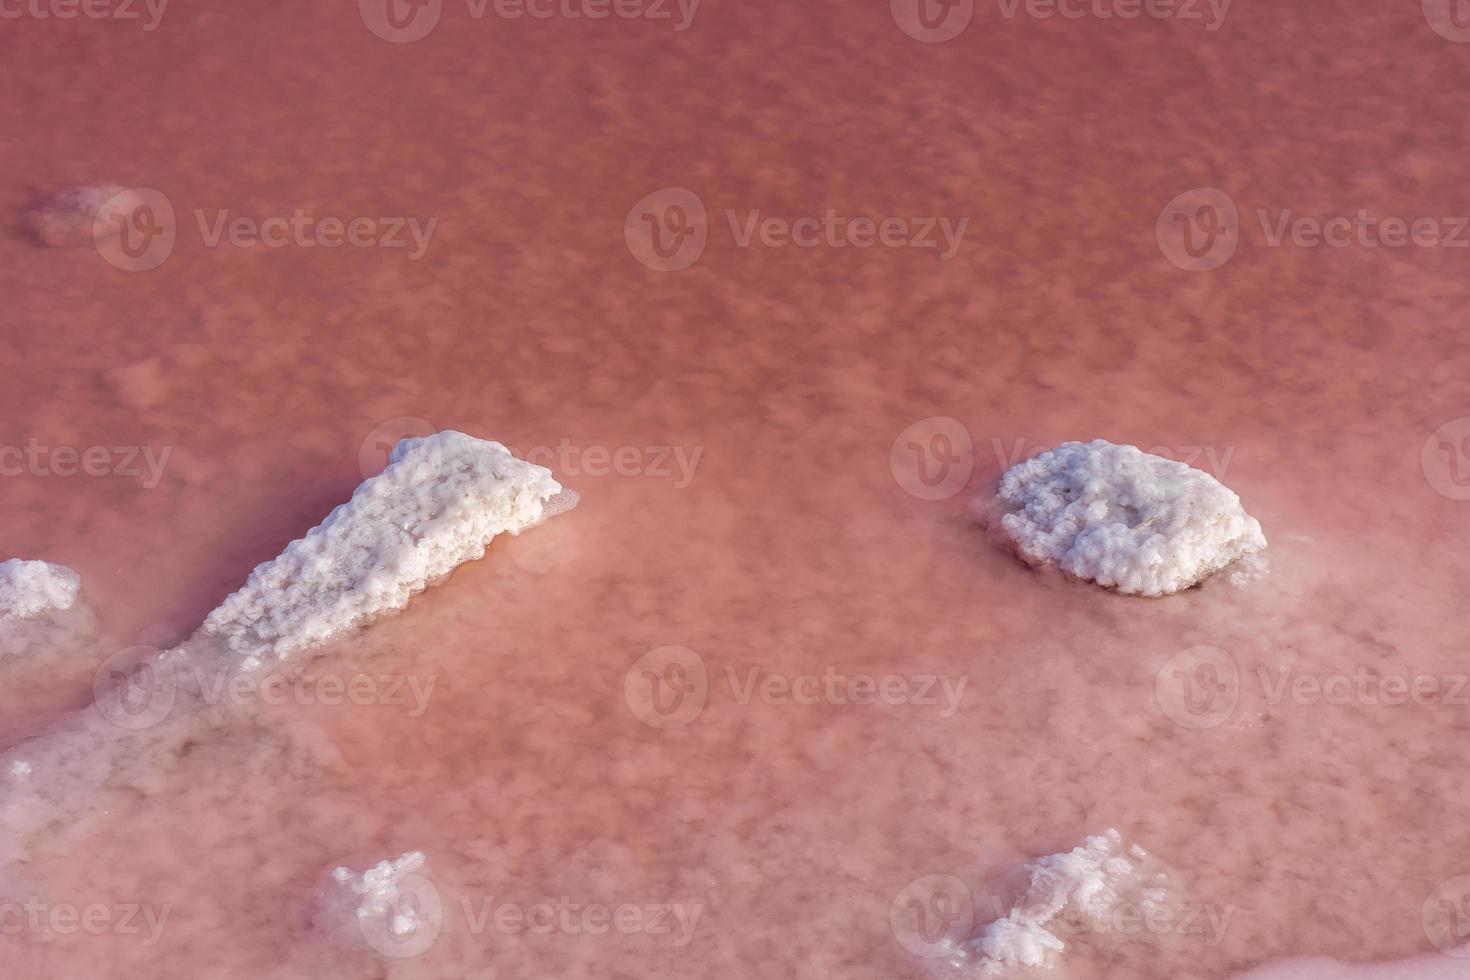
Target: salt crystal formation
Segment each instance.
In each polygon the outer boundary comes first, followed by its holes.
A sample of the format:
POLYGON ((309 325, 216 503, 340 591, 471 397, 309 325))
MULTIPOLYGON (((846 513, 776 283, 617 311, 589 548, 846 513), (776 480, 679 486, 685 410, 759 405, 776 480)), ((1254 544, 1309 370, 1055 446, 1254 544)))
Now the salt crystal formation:
POLYGON ((502 532, 517 533, 575 505, 576 494, 563 490, 546 469, 517 460, 501 444, 449 431, 398 443, 386 471, 360 485, 350 501, 336 508, 319 526, 252 573, 244 587, 219 606, 185 644, 156 655, 142 691, 126 684, 0 757, 0 872, 11 862, 66 849, 115 817, 122 802, 162 792, 176 777, 176 762, 202 740, 229 740, 270 778, 306 779, 320 768, 321 746, 302 742, 297 732, 276 732, 258 708, 207 700, 202 662, 208 660, 238 671, 328 639, 406 604, 412 595, 448 575, 460 563, 481 557, 489 540, 502 532), (109 700, 136 701, 141 695, 143 704, 125 704, 127 717, 108 709, 109 700), (23 778, 32 770, 48 774, 45 780, 23 778))
POLYGON ((120 227, 117 217, 130 215, 142 202, 134 193, 121 186, 109 184, 73 185, 62 189, 29 215, 30 227, 37 239, 48 246, 62 248, 82 246, 117 233, 120 227))
POLYGON ((406 853, 392 861, 385 860, 359 874, 346 867, 336 867, 331 873, 332 879, 350 891, 356 898, 355 913, 360 924, 376 925, 380 923, 397 935, 411 934, 419 923, 420 910, 413 902, 400 902, 399 882, 404 876, 421 868, 427 860, 422 852, 415 851, 406 853))
POLYGON ((338 507, 304 537, 291 543, 278 557, 255 568, 244 585, 207 616, 200 636, 221 640, 249 666, 320 643, 406 605, 412 596, 447 576, 459 564, 482 557, 489 541, 501 533, 516 534, 575 504, 575 495, 561 487, 548 469, 515 458, 501 443, 476 439, 449 429, 426 437, 402 439, 391 453, 388 468, 360 485, 350 501, 338 507))
MULTIPOLYGON (((979 973, 987 977, 999 976, 1019 967, 1051 967, 1066 947, 1053 922, 1065 914, 1078 916, 1083 923, 1101 923, 1123 902, 1123 892, 1136 882, 1137 870, 1134 863, 1124 856, 1121 837, 1116 830, 1108 830, 1105 834, 1087 838, 1082 845, 1069 852, 1043 857, 1025 865, 1030 880, 1025 894, 1007 915, 990 923, 970 945, 978 957, 979 973)), ((1164 891, 1159 888, 1144 888, 1138 901, 1145 913, 1164 900, 1164 891)), ((1130 851, 1136 859, 1145 856, 1139 847, 1130 851)))
POLYGON ((0 621, 31 619, 53 610, 69 610, 76 601, 80 587, 80 575, 68 568, 42 561, 11 559, 0 563, 0 621))
POLYGON ((1135 447, 1098 440, 1088 443, 1068 442, 1009 469, 1000 480, 999 499, 1007 509, 1000 523, 1023 559, 1032 564, 1056 564, 1067 573, 1128 595, 1163 596, 1191 587, 1230 564, 1265 549, 1266 541, 1258 522, 1245 512, 1237 495, 1208 474, 1180 462, 1149 454, 1135 447))

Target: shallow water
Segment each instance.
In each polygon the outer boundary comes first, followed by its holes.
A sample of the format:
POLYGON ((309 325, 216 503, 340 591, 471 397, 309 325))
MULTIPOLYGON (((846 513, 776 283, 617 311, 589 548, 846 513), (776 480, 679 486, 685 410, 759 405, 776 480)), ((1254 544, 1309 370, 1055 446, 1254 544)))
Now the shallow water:
MULTIPOLYGON (((492 549, 398 616, 300 663, 276 695, 240 690, 158 751, 170 762, 140 789, 99 787, 95 811, 10 841, 0 942, 10 976, 392 977, 769 976, 950 977, 928 939, 973 934, 1013 897, 1020 863, 1114 826, 1169 868, 1172 919, 1079 934, 1052 977, 1216 979, 1285 956, 1371 961, 1430 953, 1429 968, 1455 971, 1463 930, 1468 688, 1463 682, 1467 432, 1464 254, 1457 247, 1270 244, 1280 215, 1434 217, 1451 236, 1461 195, 1467 52, 1416 5, 1232 6, 1218 30, 1181 18, 1042 18, 979 4, 966 30, 943 44, 908 37, 885 5, 703 3, 683 32, 679 18, 476 17, 452 2, 427 37, 395 45, 373 34, 351 5, 169 6, 158 23, 24 16, 4 21, 0 211, 17 216, 54 185, 105 180, 159 189, 176 212, 173 250, 150 272, 114 268, 94 249, 44 250, 17 229, 0 238, 6 447, 32 452, 0 481, 0 554, 47 559, 78 569, 104 638, 1 663, 6 746, 89 700, 94 672, 125 647, 179 643, 245 576, 346 498, 397 436, 450 427, 507 443, 583 494, 580 508, 492 549), (1125 598, 1022 567, 993 544, 970 510, 1009 462, 1066 439, 1099 437, 1188 460, 1236 489, 1271 541, 1269 577, 1150 601, 1125 598), (315 896, 332 866, 363 867, 416 849, 441 907, 427 948, 379 950, 324 921, 315 896), (422 257, 405 248, 208 245, 221 210, 259 222, 300 208, 314 216, 439 219, 422 257), (823 218, 828 211, 933 224, 934 247, 739 244, 750 215, 823 218), (1162 210, 1193 187, 1220 187, 1239 209, 1238 246, 1219 269, 1195 272, 1162 210), (695 214, 683 187, 707 210, 704 250, 670 255, 639 239, 641 215, 695 214), (102 475, 66 475, 55 448, 107 449, 102 475), (969 223, 950 258, 938 218, 969 223)), ((8 807, 56 777, 40 768, 4 786, 8 807)))

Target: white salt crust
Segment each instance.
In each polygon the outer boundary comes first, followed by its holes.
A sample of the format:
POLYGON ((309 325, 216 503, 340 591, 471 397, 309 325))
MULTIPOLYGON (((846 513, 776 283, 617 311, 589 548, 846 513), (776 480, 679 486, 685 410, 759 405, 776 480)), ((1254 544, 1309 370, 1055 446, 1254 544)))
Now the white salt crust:
POLYGON ((108 709, 124 697, 124 688, 99 692, 97 702, 0 756, 0 868, 63 850, 115 815, 122 801, 163 792, 173 778, 178 759, 199 741, 230 740, 245 753, 255 778, 308 780, 336 758, 335 748, 276 725, 256 708, 205 699, 199 666, 207 661, 237 671, 325 640, 406 604, 411 595, 445 576, 459 563, 481 557, 489 540, 502 531, 515 533, 576 505, 576 494, 562 489, 546 469, 517 460, 498 443, 478 440, 458 432, 400 441, 385 472, 365 482, 317 528, 253 572, 245 586, 214 611, 186 643, 158 654, 143 714, 108 709))
MULTIPOLYGON (((1040 858, 1025 865, 1029 880, 1025 893, 1007 915, 990 923, 969 945, 980 975, 995 978, 1021 967, 1051 968, 1067 945, 1056 932, 1052 921, 1065 914, 1076 914, 1083 922, 1102 923, 1123 899, 1123 893, 1136 883, 1139 868, 1125 856, 1121 836, 1112 828, 1102 835, 1090 837, 1072 851, 1040 858)), ((1138 901, 1145 911, 1165 900, 1162 888, 1142 888, 1138 901)), ((1141 860, 1145 853, 1137 846, 1128 853, 1141 860)))
POLYGON ((76 601, 80 588, 80 575, 66 567, 42 561, 11 559, 0 563, 0 621, 34 618, 52 610, 69 610, 76 601))
POLYGON ((355 913, 360 925, 379 922, 397 935, 411 934, 420 922, 418 908, 411 903, 401 903, 398 884, 403 877, 423 867, 426 859, 422 852, 415 851, 404 854, 393 860, 385 860, 359 874, 346 867, 337 867, 331 871, 331 879, 355 895, 355 913))
POLYGON ((1208 474, 1177 461, 1145 453, 1136 447, 1095 440, 1089 443, 1068 442, 1013 467, 1000 480, 999 499, 1007 509, 1000 523, 1021 557, 1030 564, 1055 564, 1069 574, 1125 594, 1161 597, 1190 587, 1232 563, 1263 550, 1267 544, 1259 523, 1244 510, 1237 495, 1208 474))
POLYGON ((402 439, 392 451, 387 469, 358 486, 350 501, 339 506, 304 537, 291 543, 278 557, 255 568, 243 587, 210 613, 203 626, 204 634, 220 638, 249 665, 319 644, 406 605, 412 596, 447 576, 459 564, 482 557, 488 542, 501 533, 517 534, 575 503, 546 468, 517 459, 502 444, 448 429, 426 437, 402 439))

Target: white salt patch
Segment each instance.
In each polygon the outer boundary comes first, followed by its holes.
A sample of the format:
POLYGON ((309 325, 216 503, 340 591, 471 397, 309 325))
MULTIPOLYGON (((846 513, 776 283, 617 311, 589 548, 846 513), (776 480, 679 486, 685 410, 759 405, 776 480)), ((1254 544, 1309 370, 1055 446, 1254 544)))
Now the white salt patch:
POLYGON ((30 764, 22 760, 17 760, 12 763, 10 769, 11 774, 18 777, 30 776, 32 769, 30 764))
POLYGON ((333 881, 345 887, 353 897, 356 917, 365 934, 370 934, 375 927, 383 927, 396 936, 411 934, 424 921, 421 917, 424 913, 415 902, 401 901, 400 882, 403 877, 422 868, 427 857, 421 852, 413 850, 393 860, 384 860, 359 874, 344 866, 333 869, 330 874, 333 881))
POLYGON ((503 445, 450 430, 398 442, 384 471, 360 485, 350 501, 336 508, 303 538, 289 544, 280 556, 255 568, 245 585, 206 617, 203 632, 222 638, 230 649, 247 657, 247 667, 262 658, 281 657, 320 643, 406 605, 412 596, 447 576, 459 564, 482 557, 489 541, 501 533, 516 534, 573 505, 576 496, 564 490, 547 469, 515 458, 503 445))
POLYGON ((1235 561, 1265 549, 1266 541, 1258 522, 1243 510, 1238 496, 1208 474, 1180 462, 1145 453, 1136 447, 1098 440, 1088 443, 1068 442, 1009 469, 1000 480, 999 499, 1008 508, 1000 523, 1023 559, 1032 564, 1056 564, 1069 574, 1127 594, 1162 596, 1190 587, 1235 561))
MULTIPOLYGON (((978 956, 977 965, 982 976, 999 976, 1018 967, 1051 968, 1067 945, 1053 930, 1053 921, 1065 913, 1077 913, 1083 922, 1102 923, 1122 900, 1121 891, 1136 878, 1136 865, 1123 855, 1122 839, 1118 832, 1110 829, 1103 835, 1090 837, 1072 851, 1043 857, 1025 865, 1029 880, 1026 892, 1008 914, 990 923, 969 945, 978 956)), ((1163 902, 1162 889, 1148 889, 1144 897, 1147 903, 1163 902)), ((1128 853, 1140 861, 1145 853, 1136 845, 1128 853)))
POLYGON ((53 610, 68 610, 75 603, 80 589, 80 575, 69 568, 42 561, 11 559, 0 563, 0 621, 15 619, 30 619, 53 610))

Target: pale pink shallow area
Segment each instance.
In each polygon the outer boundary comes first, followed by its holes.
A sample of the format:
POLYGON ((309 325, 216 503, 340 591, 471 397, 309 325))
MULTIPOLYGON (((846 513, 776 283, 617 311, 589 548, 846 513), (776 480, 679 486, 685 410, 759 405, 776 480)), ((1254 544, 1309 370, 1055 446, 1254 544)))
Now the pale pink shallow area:
MULTIPOLYGON (((0 660, 4 747, 89 701, 94 671, 123 647, 177 643, 259 563, 316 523, 361 480, 359 450, 381 424, 404 415, 542 453, 584 503, 462 568, 399 616, 301 659, 286 705, 229 704, 141 787, 99 789, 95 808, 3 846, 5 905, 106 909, 97 929, 0 919, 6 977, 968 977, 925 951, 903 918, 914 882, 952 875, 974 912, 932 927, 970 936, 1014 898, 1020 864, 1113 826, 1169 869, 1169 923, 1082 931, 1050 977, 1215 979, 1286 957, 1411 961, 1390 974, 1301 966, 1301 977, 1470 976, 1470 962, 1434 951, 1464 941, 1461 875, 1470 874, 1466 664, 1464 446, 1421 458, 1432 431, 1470 413, 1467 252, 1450 247, 1271 247, 1255 212, 1443 219, 1462 212, 1470 48, 1437 35, 1417 3, 1236 4, 1216 31, 1197 19, 1040 19, 979 3, 966 31, 942 45, 913 40, 882 4, 704 2, 686 31, 673 19, 476 18, 452 1, 429 37, 395 46, 372 35, 349 2, 171 5, 159 24, 25 18, 1 22, 0 211, 17 219, 0 242, 3 446, 144 447, 164 463, 159 478, 23 472, 0 479, 0 552, 75 567, 99 625, 74 648, 0 660), (1125 598, 1020 566, 978 527, 970 510, 1014 455, 1094 436, 1169 450, 1236 489, 1271 541, 1269 577, 1153 600, 1125 598), (38 193, 91 180, 159 188, 179 212, 178 247, 157 270, 120 272, 91 249, 41 249, 18 225, 38 193), (442 907, 437 938, 416 956, 387 956, 312 911, 325 873, 419 850, 442 907), (316 215, 439 218, 429 250, 205 247, 193 211, 263 219, 302 208, 316 215), (960 249, 737 247, 725 213, 969 218, 960 249), (667 186, 694 190, 710 213, 709 246, 689 269, 658 273, 629 253, 623 223, 633 203, 667 186), (1237 253, 1212 273, 1177 269, 1154 236, 1165 203, 1196 186, 1225 190, 1242 215, 1237 253), (957 704, 803 704, 743 694, 750 673, 963 681, 957 704), (906 427, 936 415, 956 419, 973 439, 973 473, 953 497, 922 500, 889 452, 906 427), (640 656, 666 645, 694 650, 707 673, 707 704, 683 727, 654 727, 624 682, 640 656), (638 931, 497 928, 495 910, 560 904, 639 907, 638 931), (1236 675, 1228 704, 1177 693, 1179 653, 1204 645, 1236 675), (1434 680, 1417 701, 1310 696, 1311 685, 1340 676, 1434 680), (321 678, 373 682, 371 703, 323 704, 321 678), (581 453, 636 448, 623 473, 600 473, 581 453), (698 918, 648 923, 660 904, 698 918)), ((3 785, 10 806, 54 775, 39 769, 3 785)))

